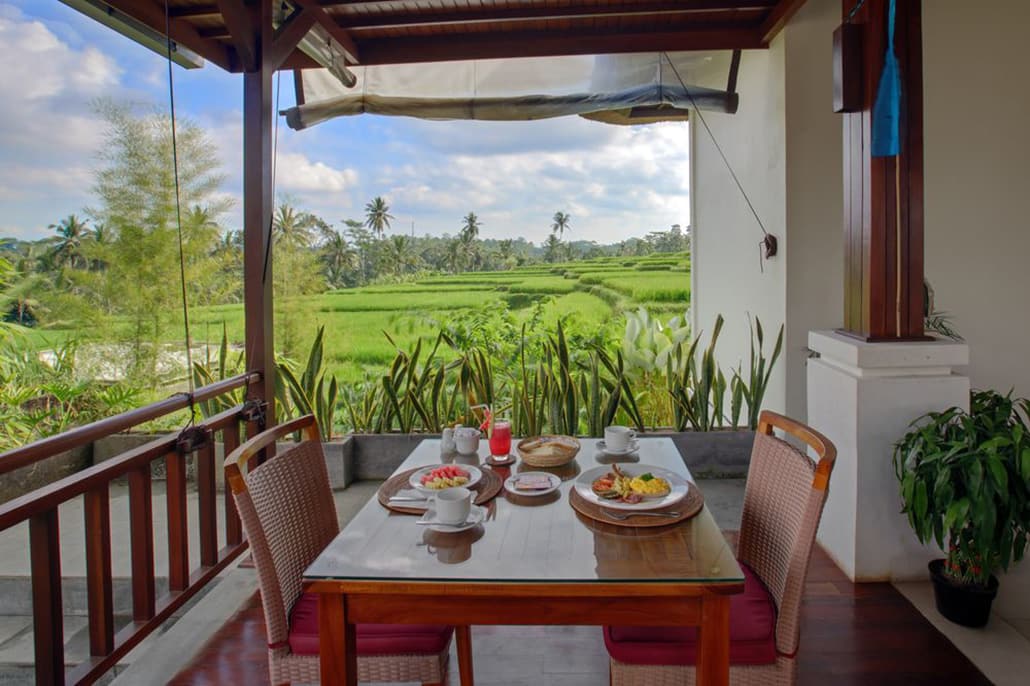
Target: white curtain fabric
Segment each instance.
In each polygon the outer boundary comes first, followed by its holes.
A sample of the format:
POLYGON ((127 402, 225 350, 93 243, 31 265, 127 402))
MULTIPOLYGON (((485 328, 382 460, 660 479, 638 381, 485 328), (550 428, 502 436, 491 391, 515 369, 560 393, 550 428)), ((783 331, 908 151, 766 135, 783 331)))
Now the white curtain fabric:
POLYGON ((325 69, 302 71, 303 104, 283 111, 291 128, 303 129, 336 117, 367 113, 428 119, 529 120, 580 114, 611 123, 632 123, 630 113, 636 108, 660 113, 649 120, 682 119, 692 106, 725 112, 736 111, 737 96, 721 90, 690 86, 691 75, 713 57, 702 53, 688 52, 484 60, 361 67, 352 67, 358 82, 349 89, 325 69))

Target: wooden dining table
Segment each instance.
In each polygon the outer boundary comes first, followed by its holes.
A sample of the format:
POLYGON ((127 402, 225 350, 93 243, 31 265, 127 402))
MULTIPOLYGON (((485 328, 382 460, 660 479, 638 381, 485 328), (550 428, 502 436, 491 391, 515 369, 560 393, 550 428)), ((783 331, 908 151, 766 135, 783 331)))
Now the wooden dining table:
MULTIPOLYGON (((442 462, 472 463, 506 476, 518 471, 551 471, 563 478, 560 490, 545 496, 512 495, 504 491, 488 503, 485 521, 471 530, 455 533, 436 532, 415 524, 417 516, 389 511, 373 497, 305 571, 305 590, 319 594, 321 684, 357 685, 356 623, 428 623, 460 625, 575 625, 698 626, 699 633, 697 683, 706 686, 728 685, 730 595, 743 591, 744 575, 707 506, 688 521, 654 528, 631 528, 595 521, 574 511, 568 495, 579 473, 614 460, 597 451, 596 441, 585 439, 575 462, 555 470, 538 470, 518 463, 508 469, 482 466, 488 453, 484 440, 478 456, 452 456, 441 460, 439 439, 422 441, 395 473, 442 462)), ((669 438, 641 438, 633 461, 674 471, 690 479, 690 474, 677 448, 669 438)))

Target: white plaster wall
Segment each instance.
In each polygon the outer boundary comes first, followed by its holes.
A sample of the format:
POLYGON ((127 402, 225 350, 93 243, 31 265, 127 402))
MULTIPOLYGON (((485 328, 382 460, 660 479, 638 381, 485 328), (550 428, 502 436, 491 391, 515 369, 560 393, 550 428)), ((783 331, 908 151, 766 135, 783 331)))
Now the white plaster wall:
MULTIPOLYGON (((739 79, 740 109, 736 115, 704 114, 767 229, 779 238, 779 255, 759 267, 760 230, 702 125, 692 125, 693 203, 693 311, 696 327, 709 331, 718 312, 727 319, 719 349, 724 368, 735 367, 749 352, 746 313, 760 316, 771 340, 780 324, 785 324, 785 348, 767 394, 765 406, 802 420, 806 418, 806 350, 809 330, 831 329, 841 325, 843 309, 842 130, 840 118, 832 112, 831 33, 839 23, 840 5, 834 0, 809 0, 767 51, 744 51, 739 79)), ((704 73, 704 85, 724 86, 729 58, 715 61, 704 73)))
MULTIPOLYGON (((974 388, 991 388, 1030 397, 1030 320, 1026 303, 1030 287, 1030 211, 1026 202, 1030 184, 1030 91, 1027 87, 1025 33, 1030 24, 1030 4, 1022 0, 983 0, 973 5, 963 0, 935 0, 923 3, 925 167, 925 239, 926 273, 936 291, 937 308, 952 312, 956 328, 969 341, 971 358, 968 372, 974 388)), ((1029 560, 1002 582, 997 608, 1013 617, 1030 619, 1030 564, 1029 560)))
POLYGON ((832 109, 832 31, 840 24, 840 3, 835 0, 809 0, 785 28, 786 69, 785 73, 786 137, 786 230, 790 249, 786 252, 785 409, 789 416, 805 421, 807 416, 806 368, 809 331, 835 329, 843 325, 843 266, 844 262, 843 205, 842 120, 832 109))
MULTIPOLYGON (((696 120, 692 125, 692 266, 693 272, 692 313, 694 329, 709 334, 718 313, 726 319, 717 350, 719 360, 727 375, 750 354, 746 314, 760 317, 765 327, 775 331, 784 320, 786 251, 785 216, 784 44, 782 34, 768 50, 743 52, 738 81, 741 105, 736 115, 703 113, 707 122, 768 230, 780 238, 780 255, 764 263, 764 272, 759 269, 759 244, 763 234, 704 127, 696 120)), ((784 366, 779 364, 766 395, 766 408, 784 410, 784 366)), ((713 61, 705 73, 701 84, 725 87, 729 61, 728 53, 713 61)))

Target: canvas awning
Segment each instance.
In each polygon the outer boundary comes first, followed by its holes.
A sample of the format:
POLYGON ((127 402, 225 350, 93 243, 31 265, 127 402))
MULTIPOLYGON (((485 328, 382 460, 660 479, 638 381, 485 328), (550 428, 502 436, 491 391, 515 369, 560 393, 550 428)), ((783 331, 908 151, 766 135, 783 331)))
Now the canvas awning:
POLYGON ((348 67, 357 79, 350 89, 327 69, 304 70, 298 78, 298 106, 283 111, 291 128, 304 129, 333 118, 367 113, 428 119, 529 120, 575 115, 612 123, 626 124, 685 119, 691 107, 733 113, 738 105, 733 68, 725 90, 690 86, 691 77, 698 68, 713 58, 711 54, 691 52, 495 59, 356 67, 348 67))

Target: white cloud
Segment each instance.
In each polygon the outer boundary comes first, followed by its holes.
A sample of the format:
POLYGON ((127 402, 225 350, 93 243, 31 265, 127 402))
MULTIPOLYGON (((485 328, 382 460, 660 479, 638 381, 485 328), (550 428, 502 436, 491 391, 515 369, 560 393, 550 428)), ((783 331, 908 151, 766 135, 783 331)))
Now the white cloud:
POLYGON ((279 153, 276 164, 277 187, 282 191, 338 193, 348 191, 355 185, 358 179, 358 172, 351 168, 337 169, 319 161, 311 161, 306 155, 299 153, 279 153))

